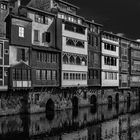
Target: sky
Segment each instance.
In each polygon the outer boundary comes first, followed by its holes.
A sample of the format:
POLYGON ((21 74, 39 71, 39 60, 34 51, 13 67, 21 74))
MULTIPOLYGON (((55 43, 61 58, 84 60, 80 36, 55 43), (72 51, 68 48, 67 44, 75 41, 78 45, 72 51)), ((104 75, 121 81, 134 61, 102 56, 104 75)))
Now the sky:
POLYGON ((97 23, 99 23, 103 25, 103 29, 114 33, 123 33, 125 37, 133 39, 140 39, 140 0, 66 0, 66 1, 71 3, 79 7, 80 7, 80 9, 78 13, 80 15, 86 17, 86 19, 92 19, 97 23))

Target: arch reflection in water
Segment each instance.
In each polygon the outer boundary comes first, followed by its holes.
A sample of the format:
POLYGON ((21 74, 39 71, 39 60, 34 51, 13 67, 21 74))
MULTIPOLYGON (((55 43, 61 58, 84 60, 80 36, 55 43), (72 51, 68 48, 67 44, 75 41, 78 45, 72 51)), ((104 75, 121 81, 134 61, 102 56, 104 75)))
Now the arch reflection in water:
POLYGON ((139 134, 140 130, 140 117, 139 113, 136 113, 137 105, 140 102, 131 102, 130 108, 130 112, 128 115, 127 110, 127 104, 126 101, 124 105, 124 103, 120 103, 118 114, 116 110, 115 104, 112 105, 112 110, 108 110, 108 105, 104 105, 98 106, 96 113, 92 113, 90 109, 92 108, 88 107, 90 108, 83 108, 78 110, 78 114, 77 114, 75 119, 73 116, 73 112, 72 110, 68 110, 56 112, 52 115, 40 114, 29 115, 25 115, 25 117, 18 116, 4 117, 0 118, 0 140, 4 138, 7 140, 9 136, 13 138, 14 138, 14 140, 18 139, 31 140, 36 139, 40 140, 44 139, 53 140, 60 140, 58 139, 67 140, 76 140, 79 138, 91 139, 97 140, 101 140, 101 138, 105 140, 111 139, 116 140, 120 139, 118 140, 122 140, 125 137, 126 140, 130 140, 130 136, 131 136, 137 140, 139 140, 140 138, 139 134), (121 113, 123 115, 118 115, 121 113), (118 133, 119 135, 121 137, 118 137, 118 133), (104 115, 103 119, 102 115, 104 115), (14 137, 12 136, 16 136, 16 138, 14 137))
POLYGON ((72 99, 72 105, 73 109, 78 109, 78 97, 74 96, 72 99))
POLYGON ((112 100, 112 96, 108 96, 108 109, 111 110, 112 109, 112 105, 113 101, 112 100))
POLYGON ((46 104, 46 109, 47 113, 49 111, 54 111, 55 107, 54 103, 52 99, 49 99, 46 104))
POLYGON ((94 106, 98 105, 97 104, 97 99, 95 95, 92 95, 90 100, 90 104, 94 106))

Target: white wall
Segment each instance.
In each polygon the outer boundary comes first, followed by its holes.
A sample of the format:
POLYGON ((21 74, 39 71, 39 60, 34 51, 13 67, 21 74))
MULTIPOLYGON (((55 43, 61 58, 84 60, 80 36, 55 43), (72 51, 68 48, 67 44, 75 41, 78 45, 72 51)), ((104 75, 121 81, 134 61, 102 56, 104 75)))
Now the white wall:
POLYGON ((83 86, 87 86, 87 80, 62 80, 62 86, 65 87, 72 87, 73 86, 77 87, 80 86, 78 87, 83 86))
POLYGON ((88 66, 75 65, 63 64, 62 65, 62 70, 66 71, 70 71, 83 72, 87 72, 88 70, 88 66))
POLYGON ((117 80, 113 80, 105 79, 105 72, 102 72, 101 76, 102 80, 101 78, 102 82, 102 86, 107 86, 108 87, 115 86, 119 86, 119 73, 117 73, 117 80))

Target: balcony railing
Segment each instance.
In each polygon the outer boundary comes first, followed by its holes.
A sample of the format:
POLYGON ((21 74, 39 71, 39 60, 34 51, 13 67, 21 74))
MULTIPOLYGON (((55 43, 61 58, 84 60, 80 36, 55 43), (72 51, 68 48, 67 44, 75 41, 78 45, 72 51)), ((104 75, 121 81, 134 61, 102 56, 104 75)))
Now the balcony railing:
POLYGON ((16 88, 30 88, 31 86, 31 81, 13 81, 13 87, 16 88))
POLYGON ((76 26, 65 23, 65 30, 71 31, 77 33, 86 35, 85 34, 85 28, 84 27, 76 26))

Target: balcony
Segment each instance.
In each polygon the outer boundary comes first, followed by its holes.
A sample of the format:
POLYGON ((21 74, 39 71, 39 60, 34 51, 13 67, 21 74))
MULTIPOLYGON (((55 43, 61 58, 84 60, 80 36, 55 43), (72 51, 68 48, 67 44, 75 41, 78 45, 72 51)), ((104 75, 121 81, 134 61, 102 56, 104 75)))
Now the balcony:
POLYGON ((62 32, 63 36, 69 37, 81 40, 86 41, 87 41, 87 31, 86 27, 82 26, 83 25, 79 26, 81 25, 77 25, 70 23, 66 23, 62 24, 62 32))
POLYGON ((13 88, 30 88, 31 86, 31 81, 13 81, 13 88))
POLYGON ((10 66, 10 82, 9 84, 10 88, 30 88, 32 87, 31 76, 31 70, 30 66, 27 65, 23 62, 21 62, 17 64, 12 66, 11 68, 10 66))

